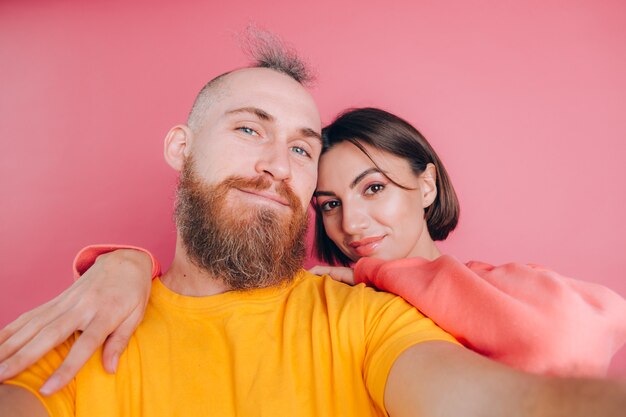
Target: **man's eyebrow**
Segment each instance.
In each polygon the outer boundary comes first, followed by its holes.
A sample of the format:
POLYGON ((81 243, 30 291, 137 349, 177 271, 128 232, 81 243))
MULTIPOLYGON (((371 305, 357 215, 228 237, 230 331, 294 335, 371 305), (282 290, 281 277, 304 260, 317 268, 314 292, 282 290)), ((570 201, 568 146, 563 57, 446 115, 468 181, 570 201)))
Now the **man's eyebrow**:
MULTIPOLYGON (((363 178, 372 173, 383 173, 378 167, 373 167, 366 170, 361 173, 350 183, 349 188, 353 189, 363 178)), ((314 197, 323 196, 329 196, 333 197, 337 195, 333 192, 325 191, 315 191, 313 195, 314 197)))
POLYGON ((320 142, 321 144, 322 140, 321 135, 317 132, 314 130, 310 128, 301 128, 300 130, 300 134, 305 137, 312 137, 318 139, 320 142))
POLYGON ((271 115, 262 109, 255 107, 243 107, 227 111, 226 114, 227 115, 242 113, 247 113, 252 114, 259 118, 259 119, 268 121, 272 122, 276 119, 271 115))

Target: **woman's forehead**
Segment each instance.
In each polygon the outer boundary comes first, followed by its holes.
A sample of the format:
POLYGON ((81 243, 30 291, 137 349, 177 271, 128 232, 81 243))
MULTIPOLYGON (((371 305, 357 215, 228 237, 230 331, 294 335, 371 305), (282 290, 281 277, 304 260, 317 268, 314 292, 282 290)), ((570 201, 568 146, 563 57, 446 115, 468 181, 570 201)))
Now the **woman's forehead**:
POLYGON ((359 142, 363 149, 348 141, 344 141, 334 146, 323 154, 320 159, 318 178, 318 187, 329 185, 348 184, 364 171, 370 168, 377 168, 386 175, 395 180, 409 180, 408 176, 415 177, 407 160, 391 153, 374 147, 365 143, 359 142))

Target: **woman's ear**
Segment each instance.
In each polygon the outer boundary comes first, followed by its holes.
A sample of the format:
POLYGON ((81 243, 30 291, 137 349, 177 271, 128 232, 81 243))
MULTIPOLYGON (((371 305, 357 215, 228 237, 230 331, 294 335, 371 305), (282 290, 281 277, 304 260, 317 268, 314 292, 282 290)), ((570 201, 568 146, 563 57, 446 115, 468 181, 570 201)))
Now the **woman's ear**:
POLYGON ((431 163, 428 163, 425 170, 420 175, 420 188, 422 193, 423 207, 426 208, 430 206, 435 201, 437 194, 437 187, 436 183, 437 171, 435 165, 431 163))
POLYGON ((181 171, 185 160, 189 154, 191 142, 193 134, 187 125, 177 125, 170 129, 165 138, 164 145, 164 156, 167 163, 177 171, 181 171))

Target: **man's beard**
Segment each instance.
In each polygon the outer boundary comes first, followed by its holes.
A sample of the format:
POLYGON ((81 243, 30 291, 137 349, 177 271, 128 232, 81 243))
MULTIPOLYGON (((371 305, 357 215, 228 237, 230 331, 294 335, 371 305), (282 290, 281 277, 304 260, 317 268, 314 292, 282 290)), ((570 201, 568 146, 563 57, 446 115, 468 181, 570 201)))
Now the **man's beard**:
POLYGON ((188 257, 196 265, 221 280, 230 290, 241 290, 274 286, 291 280, 296 272, 301 268, 306 252, 304 239, 308 222, 307 215, 298 198, 283 181, 277 186, 275 192, 289 203, 291 217, 268 208, 243 203, 239 205, 227 202, 229 192, 235 189, 250 190, 268 190, 272 183, 266 176, 250 179, 232 176, 217 184, 207 184, 196 174, 192 158, 187 158, 178 186, 175 216, 176 224, 188 257))

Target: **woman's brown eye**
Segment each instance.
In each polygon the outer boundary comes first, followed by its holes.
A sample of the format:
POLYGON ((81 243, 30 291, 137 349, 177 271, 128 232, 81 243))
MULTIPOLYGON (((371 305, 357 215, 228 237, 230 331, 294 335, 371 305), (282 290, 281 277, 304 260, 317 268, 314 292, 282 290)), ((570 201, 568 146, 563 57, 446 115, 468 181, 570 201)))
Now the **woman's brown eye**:
POLYGON ((365 191, 365 194, 375 194, 383 190, 386 187, 382 184, 373 184, 369 186, 368 186, 365 191))
POLYGON ((332 201, 328 201, 322 204, 321 207, 323 211, 329 211, 339 206, 340 204, 339 202, 335 200, 330 200, 332 201))

